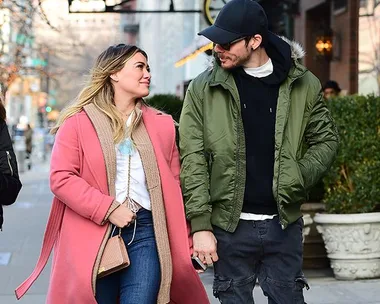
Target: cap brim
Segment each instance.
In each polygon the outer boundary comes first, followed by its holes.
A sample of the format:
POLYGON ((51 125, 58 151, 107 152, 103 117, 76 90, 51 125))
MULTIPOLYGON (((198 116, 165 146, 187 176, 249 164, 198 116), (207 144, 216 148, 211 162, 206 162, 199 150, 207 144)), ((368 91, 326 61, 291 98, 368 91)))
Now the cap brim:
POLYGON ((234 33, 233 33, 218 27, 214 25, 213 25, 198 33, 198 35, 200 35, 204 36, 216 44, 225 44, 233 41, 245 35, 234 33))

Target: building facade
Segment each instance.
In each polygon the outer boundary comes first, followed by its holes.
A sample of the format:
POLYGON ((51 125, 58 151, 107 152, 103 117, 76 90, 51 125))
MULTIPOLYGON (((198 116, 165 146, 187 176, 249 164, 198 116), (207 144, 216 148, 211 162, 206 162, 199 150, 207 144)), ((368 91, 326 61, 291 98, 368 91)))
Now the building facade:
POLYGON ((380 0, 360 0, 359 17, 359 64, 358 87, 359 94, 371 94, 380 95, 380 0))
POLYGON ((135 30, 126 26, 133 23, 134 15, 126 15, 118 13, 102 13, 104 6, 104 1, 85 1, 73 0, 71 4, 71 12, 69 12, 69 4, 67 0, 46 0, 42 2, 42 9, 48 17, 49 21, 53 28, 42 21, 36 32, 36 39, 40 45, 45 46, 50 56, 49 64, 50 76, 49 94, 50 100, 55 102, 51 105, 61 108, 68 102, 74 99, 86 82, 90 69, 93 65, 97 56, 110 45, 122 43, 132 44, 136 41, 136 35, 135 30))
POLYGON ((1 41, 0 52, 0 79, 1 93, 5 98, 5 102, 7 113, 7 123, 11 126, 18 126, 21 122, 24 128, 27 123, 35 124, 38 101, 40 90, 40 75, 33 65, 32 59, 34 54, 34 40, 33 33, 34 27, 33 16, 35 13, 35 8, 32 1, 21 0, 16 3, 9 0, 0 1, 0 21, 1 25, 0 30, 1 41))
MULTIPOLYGON (((140 13, 136 16, 139 26, 139 31, 137 44, 148 53, 152 74, 151 95, 165 93, 180 94, 182 84, 187 77, 188 70, 183 67, 179 68, 175 68, 175 63, 179 60, 184 49, 191 44, 199 27, 200 13, 183 13, 170 12, 166 13, 140 13)), ((170 0, 137 0, 137 10, 169 10, 170 4, 170 0)), ((174 3, 175 10, 193 10, 200 9, 199 1, 175 0, 174 3)))

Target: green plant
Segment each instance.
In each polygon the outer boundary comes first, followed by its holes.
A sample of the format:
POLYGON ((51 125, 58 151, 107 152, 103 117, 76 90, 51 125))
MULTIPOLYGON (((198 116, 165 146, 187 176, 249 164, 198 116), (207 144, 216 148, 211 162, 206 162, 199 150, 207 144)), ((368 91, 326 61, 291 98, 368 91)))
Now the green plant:
POLYGON ((173 116, 173 119, 177 122, 179 122, 179 120, 182 108, 183 102, 180 98, 174 95, 170 94, 157 94, 145 100, 151 106, 173 116))
POLYGON ((332 116, 336 123, 340 137, 340 144, 337 157, 332 167, 327 175, 324 179, 325 189, 326 190, 324 200, 327 212, 340 214, 373 212, 379 207, 380 197, 380 97, 371 95, 367 96, 352 96, 339 98, 328 102, 328 107, 332 116))

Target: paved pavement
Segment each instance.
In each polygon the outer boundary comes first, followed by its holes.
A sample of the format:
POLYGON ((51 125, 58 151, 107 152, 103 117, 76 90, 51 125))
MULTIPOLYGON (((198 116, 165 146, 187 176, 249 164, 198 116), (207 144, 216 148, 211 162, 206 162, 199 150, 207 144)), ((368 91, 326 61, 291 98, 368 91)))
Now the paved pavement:
MULTIPOLYGON (((4 231, 0 233, 0 304, 44 304, 49 279, 50 265, 49 263, 43 273, 26 295, 19 302, 15 299, 13 291, 31 272, 39 255, 40 247, 50 207, 52 196, 49 192, 48 177, 48 164, 44 163, 34 167, 31 171, 22 174, 21 179, 24 185, 17 202, 12 206, 5 208, 5 222, 4 231)), ((304 270, 312 289, 305 291, 305 301, 309 304, 380 304, 380 280, 354 281, 338 281, 333 278, 330 270, 326 270, 317 272, 304 270)), ((212 295, 212 269, 201 275, 212 304, 219 302, 212 295)), ((268 302, 258 286, 254 292, 256 304, 263 304, 268 302)))

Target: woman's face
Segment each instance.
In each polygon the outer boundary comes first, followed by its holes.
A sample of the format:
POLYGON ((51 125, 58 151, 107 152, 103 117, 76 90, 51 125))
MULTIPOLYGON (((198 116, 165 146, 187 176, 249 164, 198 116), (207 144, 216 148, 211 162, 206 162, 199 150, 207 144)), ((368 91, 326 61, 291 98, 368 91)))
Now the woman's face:
POLYGON ((126 93, 130 95, 134 98, 141 98, 146 96, 149 94, 150 80, 151 78, 150 69, 146 59, 144 55, 138 52, 126 62, 125 66, 118 72, 112 75, 111 76, 115 89, 115 93, 126 93))

